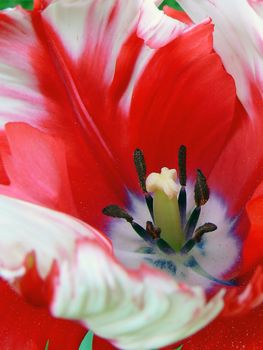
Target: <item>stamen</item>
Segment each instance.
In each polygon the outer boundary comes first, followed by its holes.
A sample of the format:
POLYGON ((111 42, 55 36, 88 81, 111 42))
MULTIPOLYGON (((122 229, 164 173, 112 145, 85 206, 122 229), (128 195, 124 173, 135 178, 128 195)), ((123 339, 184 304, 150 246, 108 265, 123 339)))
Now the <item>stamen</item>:
POLYGON ((122 218, 126 220, 126 221, 130 223, 133 222, 133 217, 125 210, 117 205, 110 205, 106 207, 102 209, 102 211, 104 215, 112 217, 122 218))
POLYGON ((206 178, 203 174, 200 169, 197 169, 197 175, 195 187, 194 193, 195 191, 195 198, 196 206, 199 207, 203 205, 208 201, 209 197, 209 193, 210 193, 209 189, 207 185, 206 178))
POLYGON ((190 239, 191 238, 196 227, 197 223, 198 222, 201 210, 201 207, 195 207, 190 216, 186 225, 185 230, 185 236, 186 240, 190 239))
POLYGON ((133 156, 136 169, 140 185, 144 193, 145 200, 149 211, 152 218, 154 221, 153 204, 153 199, 146 189, 146 164, 143 152, 139 149, 135 149, 133 156))
POLYGON ((131 225, 137 234, 143 239, 147 242, 148 242, 152 243, 153 241, 151 237, 145 229, 137 223, 133 221, 132 223, 131 221, 131 225))
MULTIPOLYGON (((200 265, 191 252, 192 249, 201 241, 204 234, 215 231, 217 227, 215 224, 208 222, 196 228, 200 215, 202 206, 206 204, 209 198, 209 190, 206 179, 201 170, 198 168, 194 192, 194 197, 196 205, 186 223, 187 200, 186 191, 187 174, 186 171, 186 147, 182 144, 178 151, 178 168, 179 182, 181 186, 178 185, 177 177, 177 173, 175 169, 162 168, 160 173, 152 173, 146 178, 146 165, 143 153, 139 148, 134 151, 134 161, 140 185, 143 191, 146 202, 153 221, 147 221, 145 228, 138 224, 126 210, 116 205, 109 205, 103 209, 103 214, 109 216, 126 220, 132 226, 133 230, 148 244, 144 244, 135 252, 147 255, 142 258, 159 268, 165 269, 175 275, 177 270, 177 264, 183 264, 186 268, 190 268, 196 273, 214 282, 227 286, 237 285, 235 280, 225 281, 219 279, 211 275, 200 265), (162 256, 171 255, 168 260, 162 256)), ((199 248, 205 251, 203 247, 199 246, 199 248)))
POLYGON ((154 240, 160 238, 161 229, 159 227, 155 227, 151 221, 147 221, 146 224, 146 230, 149 234, 154 240))
POLYGON ((194 239, 198 244, 201 240, 202 236, 206 233, 215 231, 217 228, 218 227, 214 224, 212 223, 205 223, 205 224, 196 229, 195 233, 194 234, 194 239))
POLYGON ((147 242, 151 242, 152 244, 152 238, 146 230, 141 226, 137 223, 133 221, 133 217, 126 211, 122 208, 117 205, 109 205, 102 210, 103 214, 112 217, 120 218, 124 219, 129 223, 130 223, 133 228, 138 235, 147 242))
POLYGON ((186 221, 186 211, 187 203, 185 185, 186 187, 186 181, 187 177, 186 172, 186 147, 183 145, 181 145, 178 152, 178 162, 179 176, 179 180, 181 187, 179 194, 178 201, 179 208, 181 220, 181 225, 182 229, 184 228, 186 221))
POLYGON ((185 230, 185 234, 186 240, 190 239, 192 236, 197 224, 200 214, 201 210, 201 206, 203 206, 208 201, 210 192, 208 187, 207 185, 206 178, 203 174, 200 169, 197 169, 197 174, 194 192, 195 192, 195 199, 196 207, 191 214, 186 225, 185 230))
POLYGON ((196 229, 194 233, 193 237, 188 240, 181 249, 180 252, 180 253, 185 254, 187 254, 195 245, 201 241, 203 235, 206 233, 215 231, 217 228, 217 226, 215 224, 211 223, 205 223, 205 224, 196 229))
POLYGON ((134 152, 133 156, 134 158, 134 163, 137 171, 139 182, 141 187, 144 192, 147 192, 146 185, 146 165, 143 153, 140 149, 136 149, 134 152))

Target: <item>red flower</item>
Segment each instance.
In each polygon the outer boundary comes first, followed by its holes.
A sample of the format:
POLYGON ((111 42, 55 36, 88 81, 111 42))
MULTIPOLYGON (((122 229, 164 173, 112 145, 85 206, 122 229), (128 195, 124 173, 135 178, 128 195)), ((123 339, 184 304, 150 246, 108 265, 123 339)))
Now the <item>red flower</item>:
MULTIPOLYGON (((262 106, 259 50, 255 49, 258 37, 249 35, 247 39, 253 49, 247 56, 242 50, 242 45, 228 40, 222 26, 219 2, 203 2, 199 12, 195 12, 195 1, 181 1, 197 24, 192 24, 188 17, 166 9, 175 19, 160 12, 151 1, 55 0, 36 2, 32 13, 19 9, 3 11, 0 16, 0 112, 3 128, 1 135, 1 197, 0 275, 22 295, 17 297, 3 284, 11 304, 5 305, 13 313, 12 300, 33 320, 42 318, 43 333, 40 338, 37 328, 28 336, 26 320, 14 314, 22 333, 9 328, 1 336, 0 344, 7 349, 7 339, 16 339, 8 347, 42 349, 49 338, 51 350, 61 346, 57 334, 49 333, 47 321, 61 323, 61 334, 67 331, 67 323, 50 318, 43 308, 48 306, 53 316, 77 321, 121 349, 149 349, 168 345, 192 335, 217 317, 207 328, 185 341, 185 348, 204 347, 211 349, 219 346, 213 336, 200 346, 200 336, 230 327, 248 327, 247 332, 258 337, 239 338, 243 346, 257 348, 261 340, 255 330, 261 312, 255 309, 261 302, 263 284, 261 262, 262 195, 261 136, 262 127, 261 110, 262 106), (137 148, 144 150, 148 174, 163 167, 176 168, 178 147, 183 144, 187 149, 187 165, 185 170, 185 148, 180 148, 178 182, 175 171, 166 169, 145 179, 143 156, 137 148), (137 177, 131 158, 136 148, 135 161, 143 192, 139 189, 137 177), (22 301, 22 296, 29 303, 43 307, 39 311, 22 301), (153 193, 153 213, 151 206, 149 191, 153 193), (102 208, 107 215, 120 217, 113 219, 102 215, 102 208), (222 62, 232 76, 225 72, 222 62), (150 212, 144 200, 145 194, 150 212)), ((235 347, 235 331, 233 336, 220 344, 220 349, 235 347)), ((249 24, 245 21, 238 24, 223 15, 230 27, 244 28, 249 24)), ((77 347, 84 328, 76 326, 76 344, 70 343, 71 349, 77 347)), ((259 5, 246 3, 242 9, 257 12, 259 5)), ((65 335, 65 345, 70 342, 65 335)))

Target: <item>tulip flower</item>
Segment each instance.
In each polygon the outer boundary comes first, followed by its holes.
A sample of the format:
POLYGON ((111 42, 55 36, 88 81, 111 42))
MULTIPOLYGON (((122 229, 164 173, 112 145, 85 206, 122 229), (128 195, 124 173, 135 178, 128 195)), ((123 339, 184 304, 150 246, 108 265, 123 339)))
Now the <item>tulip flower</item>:
POLYGON ((183 349, 201 349, 260 348, 263 290, 262 251, 262 133, 261 60, 260 3, 242 1, 241 9, 234 0, 229 13, 220 1, 179 1, 187 14, 164 7, 164 13, 156 7, 161 3, 148 0, 36 0, 32 12, 19 8, 0 12, 0 100, 1 130, 0 261, 1 291, 7 297, 1 302, 2 318, 0 344, 5 349, 44 349, 48 341, 49 349, 77 349, 88 328, 95 333, 94 349, 114 349, 148 350, 184 344, 183 349))

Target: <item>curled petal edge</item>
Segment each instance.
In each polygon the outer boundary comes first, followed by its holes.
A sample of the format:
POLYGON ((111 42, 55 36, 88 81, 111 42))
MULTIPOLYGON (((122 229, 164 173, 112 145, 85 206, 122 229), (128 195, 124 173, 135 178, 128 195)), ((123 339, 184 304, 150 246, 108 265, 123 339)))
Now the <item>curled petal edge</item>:
POLYGON ((154 269, 143 265, 137 270, 127 270, 113 256, 110 243, 102 234, 73 217, 12 198, 0 196, 0 205, 3 233, 1 237, 0 253, 0 275, 34 303, 47 303, 54 317, 76 320, 102 337, 106 338, 117 347, 128 349, 148 349, 156 346, 160 347, 180 340, 196 332, 215 318, 222 311, 224 289, 207 302, 204 291, 199 287, 189 287, 154 269), (8 254, 3 254, 4 249, 8 254))

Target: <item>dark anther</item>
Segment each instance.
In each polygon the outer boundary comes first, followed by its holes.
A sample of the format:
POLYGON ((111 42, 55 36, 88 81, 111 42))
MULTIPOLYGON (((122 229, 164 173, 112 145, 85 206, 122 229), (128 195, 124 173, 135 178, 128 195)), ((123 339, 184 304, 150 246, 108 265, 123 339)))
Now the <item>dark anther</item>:
POLYGON ((130 223, 133 222, 133 217, 126 211, 117 205, 110 205, 102 209, 103 214, 111 217, 122 218, 126 220, 126 221, 130 223))
POLYGON ((146 224, 146 230, 148 234, 152 237, 153 240, 158 239, 160 238, 161 230, 159 227, 154 226, 152 222, 151 221, 147 221, 146 224))
POLYGON ((195 187, 194 192, 195 190, 195 197, 196 207, 191 214, 186 225, 185 230, 185 234, 186 240, 192 238, 194 232, 200 215, 201 210, 201 206, 205 204, 208 201, 209 197, 209 189, 206 182, 206 178, 203 174, 199 168, 197 171, 197 175, 195 187))
POLYGON ((217 227, 215 224, 211 223, 205 223, 205 224, 197 228, 195 232, 194 231, 194 236, 193 238, 197 243, 201 241, 202 236, 206 233, 214 231, 218 228, 217 227))
POLYGON ((117 205, 109 205, 102 210, 103 214, 107 215, 107 216, 125 219, 128 223, 129 222, 137 234, 143 239, 148 242, 153 242, 153 240, 151 236, 144 228, 137 223, 133 221, 133 218, 128 212, 121 208, 117 205))
POLYGON ((200 215, 201 209, 201 207, 197 206, 192 212, 189 218, 185 228, 185 236, 186 240, 190 239, 192 237, 193 233, 194 232, 200 215))
POLYGON ((145 181, 146 179, 146 165, 143 153, 140 149, 136 149, 134 152, 133 156, 134 158, 134 162, 138 176, 139 182, 141 187, 144 192, 147 192, 146 187, 145 181))
POLYGON ((147 192, 146 185, 146 164, 145 159, 143 153, 140 149, 135 149, 133 156, 134 158, 134 162, 136 169, 140 185, 144 193, 146 203, 149 211, 153 220, 154 220, 153 207, 153 199, 151 195, 147 192))
POLYGON ((215 224, 211 223, 205 223, 205 224, 197 228, 194 233, 193 237, 188 240, 181 249, 180 252, 183 254, 187 254, 195 245, 201 241, 203 235, 206 233, 214 231, 218 228, 217 227, 215 224))
POLYGON ((206 178, 203 174, 199 168, 197 171, 197 175, 195 187, 194 191, 195 193, 195 198, 196 206, 199 207, 203 205, 208 201, 209 197, 209 189, 207 185, 206 178))
POLYGON ((179 181, 181 186, 186 186, 187 175, 186 174, 186 146, 182 145, 181 145, 178 152, 178 159, 179 177, 179 181))
POLYGON ((199 207, 207 202, 209 198, 209 189, 206 182, 206 178, 200 169, 197 169, 197 174, 195 186, 195 202, 197 207, 199 207))

